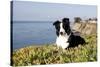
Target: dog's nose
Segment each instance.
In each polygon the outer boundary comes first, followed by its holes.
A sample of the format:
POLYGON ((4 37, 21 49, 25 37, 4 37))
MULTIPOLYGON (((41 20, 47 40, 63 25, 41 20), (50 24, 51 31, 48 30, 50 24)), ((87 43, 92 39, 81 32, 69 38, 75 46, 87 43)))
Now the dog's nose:
POLYGON ((63 32, 60 32, 61 35, 63 35, 63 32))

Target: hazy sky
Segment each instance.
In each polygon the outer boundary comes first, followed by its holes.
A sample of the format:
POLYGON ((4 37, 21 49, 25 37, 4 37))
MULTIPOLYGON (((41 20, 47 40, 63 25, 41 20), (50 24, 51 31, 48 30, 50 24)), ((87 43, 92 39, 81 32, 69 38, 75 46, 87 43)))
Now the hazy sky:
POLYGON ((82 5, 68 4, 64 4, 52 3, 48 3, 34 2, 28 1, 30 2, 26 1, 14 1, 13 6, 13 20, 16 21, 54 21, 58 19, 62 19, 63 17, 67 17, 71 18, 72 21, 74 17, 78 16, 82 18, 93 17, 97 17, 97 6, 89 5, 82 5))

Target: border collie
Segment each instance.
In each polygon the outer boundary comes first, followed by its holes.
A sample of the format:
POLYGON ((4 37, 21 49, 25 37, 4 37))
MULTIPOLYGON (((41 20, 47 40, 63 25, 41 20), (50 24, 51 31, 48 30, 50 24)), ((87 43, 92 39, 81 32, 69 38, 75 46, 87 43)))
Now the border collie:
POLYGON ((58 21, 56 21, 52 24, 55 26, 56 30, 57 39, 56 40, 56 45, 63 48, 64 49, 71 47, 74 47, 79 45, 80 44, 85 44, 85 40, 80 36, 78 35, 74 35, 74 34, 71 30, 70 25, 69 18, 64 18, 63 17, 62 22, 57 20, 58 21))

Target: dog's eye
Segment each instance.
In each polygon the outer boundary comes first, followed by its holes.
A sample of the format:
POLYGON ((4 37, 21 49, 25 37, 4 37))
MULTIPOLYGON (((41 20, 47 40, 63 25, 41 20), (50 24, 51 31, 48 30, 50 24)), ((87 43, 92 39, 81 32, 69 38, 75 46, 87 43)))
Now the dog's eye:
POLYGON ((60 28, 60 26, 56 26, 56 30, 59 30, 60 28))
POLYGON ((61 27, 58 26, 55 28, 59 29, 61 27))
POLYGON ((63 25, 63 28, 66 28, 66 25, 63 25))

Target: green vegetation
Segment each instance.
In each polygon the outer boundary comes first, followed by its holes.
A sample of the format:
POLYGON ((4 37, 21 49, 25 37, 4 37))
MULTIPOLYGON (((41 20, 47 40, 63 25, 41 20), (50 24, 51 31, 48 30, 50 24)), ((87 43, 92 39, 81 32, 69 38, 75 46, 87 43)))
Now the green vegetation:
POLYGON ((67 48, 69 49, 64 50, 61 48, 56 47, 55 45, 51 45, 37 46, 31 46, 22 48, 18 50, 15 50, 13 53, 12 59, 13 61, 13 66, 21 66, 26 65, 24 66, 29 65, 35 65, 40 64, 38 65, 43 64, 58 64, 67 63, 82 62, 90 62, 97 61, 97 38, 96 40, 97 36, 95 35, 88 35, 83 37, 85 38, 85 39, 87 43, 88 44, 80 45, 77 47, 71 48, 67 48))

